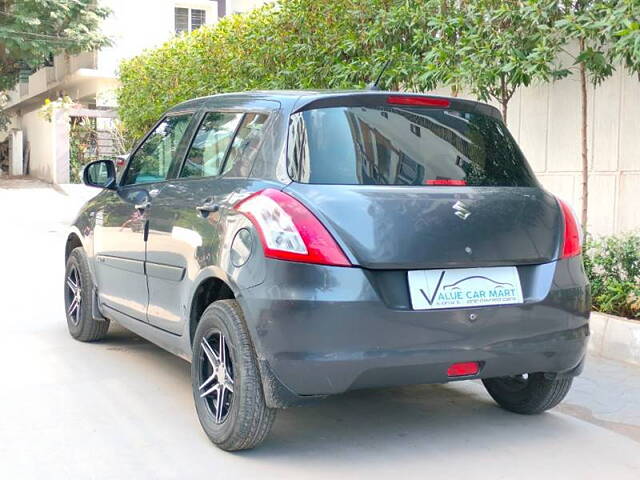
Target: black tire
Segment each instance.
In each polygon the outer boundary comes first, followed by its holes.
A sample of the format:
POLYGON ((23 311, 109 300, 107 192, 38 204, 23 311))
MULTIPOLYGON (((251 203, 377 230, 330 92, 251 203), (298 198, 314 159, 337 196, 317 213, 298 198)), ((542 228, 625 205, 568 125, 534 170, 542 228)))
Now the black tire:
POLYGON ((555 407, 563 400, 569 391, 572 384, 572 377, 551 379, 545 377, 544 373, 534 373, 534 374, 497 378, 483 379, 483 384, 492 398, 504 409, 521 414, 538 414, 555 407))
POLYGON ((64 288, 65 311, 69 333, 74 339, 84 342, 92 342, 104 338, 108 331, 109 325, 109 320, 94 320, 92 313, 93 291, 94 286, 92 280, 86 255, 82 247, 77 247, 71 253, 68 258, 65 271, 64 288), (73 286, 77 281, 80 294, 76 295, 73 286), (74 299, 79 299, 79 303, 73 309, 74 299))
POLYGON ((240 307, 235 300, 221 300, 213 303, 202 314, 193 341, 193 355, 191 369, 193 394, 198 417, 203 429, 211 441, 220 448, 227 451, 236 451, 254 448, 266 438, 275 419, 276 410, 270 408, 266 405, 255 353, 240 307), (219 360, 224 357, 228 359, 224 364, 219 360), (221 401, 218 403, 218 396, 222 392, 221 401), (214 361, 209 360, 213 351, 214 361))

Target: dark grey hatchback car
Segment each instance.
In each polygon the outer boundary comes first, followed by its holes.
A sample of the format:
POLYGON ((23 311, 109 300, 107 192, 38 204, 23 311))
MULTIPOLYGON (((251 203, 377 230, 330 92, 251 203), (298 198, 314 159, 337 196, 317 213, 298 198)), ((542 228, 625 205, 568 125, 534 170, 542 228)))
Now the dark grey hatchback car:
POLYGON ((81 210, 66 243, 65 303, 70 334, 81 342, 103 339, 112 320, 190 362, 197 416, 210 439, 225 451, 253 448, 267 436, 278 409, 354 389, 481 379, 494 400, 509 411, 536 414, 559 404, 582 369, 589 332, 590 295, 582 264, 579 227, 570 209, 540 186, 495 108, 468 100, 384 92, 307 92, 285 91, 221 95, 189 101, 169 110, 136 147, 119 175, 111 161, 97 161, 84 168, 84 182, 104 189, 81 210))

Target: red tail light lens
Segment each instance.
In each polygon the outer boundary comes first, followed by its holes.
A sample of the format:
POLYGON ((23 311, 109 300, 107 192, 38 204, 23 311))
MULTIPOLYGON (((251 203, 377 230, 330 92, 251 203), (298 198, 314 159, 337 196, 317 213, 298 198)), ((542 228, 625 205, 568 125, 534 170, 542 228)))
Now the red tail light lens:
POLYGON ((290 261, 339 266, 352 266, 342 250, 321 222, 300 202, 283 192, 273 189, 265 189, 254 194, 237 204, 235 208, 247 216, 255 226, 259 234, 263 248, 266 257, 290 261))
POLYGON ((398 96, 389 96, 387 99, 387 103, 391 104, 400 105, 422 106, 441 107, 450 107, 450 101, 445 99, 439 98, 419 96, 398 96))
POLYGON ((572 209, 564 202, 558 198, 558 201, 563 215, 564 223, 564 234, 561 258, 566 258, 579 255, 581 253, 582 243, 581 232, 572 209))
POLYGON ((466 376, 475 375, 479 372, 479 362, 462 362, 453 364, 449 367, 446 374, 450 377, 466 376))
POLYGON ((442 186, 466 186, 467 184, 466 180, 444 179, 430 179, 425 181, 425 185, 442 186))

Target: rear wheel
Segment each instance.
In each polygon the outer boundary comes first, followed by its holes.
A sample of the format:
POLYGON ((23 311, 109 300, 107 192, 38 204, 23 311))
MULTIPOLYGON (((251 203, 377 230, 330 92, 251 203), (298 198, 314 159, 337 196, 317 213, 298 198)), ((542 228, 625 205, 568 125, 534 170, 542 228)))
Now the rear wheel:
POLYGON ((102 339, 107 333, 109 326, 109 320, 94 320, 92 311, 93 293, 93 283, 89 269, 87 257, 82 247, 77 247, 71 253, 67 261, 65 275, 64 296, 68 330, 72 337, 83 342, 90 342, 102 339))
POLYGON ((266 438, 274 421, 276 411, 266 406, 254 350, 238 303, 233 300, 223 300, 212 303, 203 313, 194 336, 192 365, 191 369, 193 394, 197 413, 202 427, 212 442, 222 449, 230 451, 250 449, 258 445, 266 438))
POLYGON ((503 409, 522 414, 538 414, 557 406, 565 397, 570 389, 572 382, 572 377, 551 379, 545 377, 545 373, 536 373, 534 374, 526 374, 507 377, 484 379, 483 383, 489 394, 503 409))

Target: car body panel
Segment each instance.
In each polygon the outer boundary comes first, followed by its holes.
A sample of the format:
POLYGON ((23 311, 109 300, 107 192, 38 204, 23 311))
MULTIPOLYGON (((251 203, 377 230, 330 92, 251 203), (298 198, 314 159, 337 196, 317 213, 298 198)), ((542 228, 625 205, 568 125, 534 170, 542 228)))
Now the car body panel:
POLYGON ((516 374, 533 371, 564 371, 575 367, 584 357, 588 332, 590 298, 580 259, 574 258, 541 265, 518 267, 525 299, 523 305, 448 309, 424 311, 411 309, 405 271, 399 277, 405 281, 396 283, 402 291, 395 305, 386 304, 379 293, 380 286, 369 278, 376 273, 357 268, 319 266, 268 260, 266 282, 242 292, 241 302, 259 357, 266 361, 279 380, 294 392, 306 395, 327 395, 353 389, 373 386, 447 382, 446 368, 454 362, 477 361, 484 363, 479 377, 516 374))
POLYGON ((96 202, 93 251, 94 265, 101 300, 115 309, 133 317, 146 321, 146 310, 148 295, 144 268, 145 252, 144 230, 147 217, 143 210, 135 207, 146 199, 147 192, 134 187, 128 187, 117 191, 105 191, 96 202))
POLYGON ((560 209, 555 198, 540 188, 466 187, 421 187, 320 185, 292 183, 285 190, 303 201, 343 242, 356 259, 358 265, 368 268, 386 269, 409 268, 416 269, 535 264, 545 263, 557 258, 561 239, 563 222, 560 209), (460 218, 456 206, 464 210, 466 217, 460 218), (351 206, 346 212, 344 204, 351 206))
MULTIPOLYGON (((168 182, 157 196, 149 210, 149 236, 147 244, 147 274, 149 290, 149 303, 148 316, 150 323, 174 333, 181 333, 184 328, 184 320, 189 318, 190 299, 185 295, 192 290, 185 285, 193 281, 204 268, 211 265, 223 266, 233 278, 234 270, 228 257, 231 244, 239 224, 249 226, 246 218, 233 210, 233 205, 243 198, 247 183, 245 179, 223 178, 179 179, 168 182), (202 214, 194 207, 207 204, 216 205, 219 211, 202 214)), ((243 287, 253 286, 263 280, 247 267, 247 273, 238 279, 243 287)))

